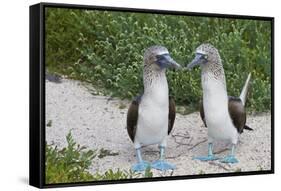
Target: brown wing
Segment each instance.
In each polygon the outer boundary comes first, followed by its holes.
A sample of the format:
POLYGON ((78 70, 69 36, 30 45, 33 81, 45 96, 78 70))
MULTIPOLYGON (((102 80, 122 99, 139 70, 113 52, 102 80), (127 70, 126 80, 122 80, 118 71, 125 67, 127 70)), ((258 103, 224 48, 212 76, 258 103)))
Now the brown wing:
POLYGON ((199 104, 200 106, 200 115, 203 122, 205 126, 206 127, 207 127, 205 117, 203 103, 201 100, 199 104))
POLYGON ((246 112, 244 107, 240 98, 234 97, 229 97, 229 105, 228 103, 229 109, 229 113, 233 123, 239 133, 242 133, 246 123, 246 112))
MULTIPOLYGON (((229 113, 233 123, 239 133, 242 133, 245 126, 246 120, 246 113, 244 107, 240 98, 233 97, 229 96, 229 103, 228 105, 229 109, 229 113)), ((200 105, 200 115, 205 127, 207 127, 204 111, 203 103, 201 100, 200 105)))
POLYGON ((169 135, 173 128, 174 123, 176 114, 176 109, 175 102, 170 96, 169 99, 169 114, 168 119, 169 117, 168 122, 168 135, 169 135))
POLYGON ((135 98, 132 102, 128 110, 127 117, 127 131, 129 136, 132 141, 133 143, 134 141, 134 140, 136 132, 138 117, 138 112, 139 104, 141 100, 141 96, 140 96, 136 98, 135 98))

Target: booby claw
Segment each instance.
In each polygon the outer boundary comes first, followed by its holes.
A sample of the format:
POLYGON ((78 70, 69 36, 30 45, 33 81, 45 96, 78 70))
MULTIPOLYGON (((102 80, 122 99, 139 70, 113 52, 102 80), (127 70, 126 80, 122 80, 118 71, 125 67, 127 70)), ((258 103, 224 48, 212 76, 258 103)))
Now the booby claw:
POLYGON ((233 164, 234 163, 238 163, 238 161, 235 157, 234 155, 229 155, 227 156, 221 160, 220 161, 220 162, 225 163, 229 163, 233 164))
POLYGON ((146 169, 146 168, 150 167, 150 163, 145 161, 140 161, 142 162, 139 162, 133 165, 132 167, 132 171, 136 172, 145 171, 146 169))
POLYGON ((220 158, 213 155, 209 155, 207 156, 193 157, 193 160, 208 161, 212 161, 217 160, 220 158))
POLYGON ((162 171, 168 170, 172 170, 176 168, 175 165, 169 163, 163 160, 156 160, 158 161, 154 161, 151 166, 152 168, 162 171))

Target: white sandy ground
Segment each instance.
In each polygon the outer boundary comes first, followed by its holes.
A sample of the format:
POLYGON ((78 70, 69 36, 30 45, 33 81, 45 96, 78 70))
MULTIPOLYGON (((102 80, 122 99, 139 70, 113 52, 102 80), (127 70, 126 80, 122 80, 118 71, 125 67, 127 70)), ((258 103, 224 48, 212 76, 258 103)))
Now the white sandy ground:
MULTIPOLYGON (((128 170, 136 162, 135 151, 126 131, 126 115, 129 102, 116 99, 110 99, 104 96, 94 96, 90 92, 81 82, 67 79, 63 79, 61 83, 55 83, 46 81, 46 123, 51 120, 52 124, 50 127, 46 126, 46 138, 48 144, 53 143, 59 147, 66 146, 66 135, 71 129, 73 137, 78 144, 86 146, 90 149, 106 149, 119 154, 115 156, 107 156, 101 159, 95 158, 90 171, 94 174, 96 171, 103 172, 109 169, 116 169, 128 170), (125 106, 124 110, 119 108, 125 106)), ((246 131, 240 136, 240 140, 236 152, 236 156, 239 161, 237 164, 223 164, 218 161, 210 162, 193 161, 191 157, 207 155, 207 128, 204 128, 198 112, 187 115, 183 115, 177 114, 173 130, 168 139, 166 157, 168 161, 176 165, 176 169, 173 171, 161 172, 156 170, 152 170, 154 177, 159 176, 204 174, 215 173, 244 171, 271 170, 271 113, 265 114, 247 116, 247 124, 255 130, 253 131, 246 131)), ((144 159, 151 162, 158 159, 159 155, 159 151, 156 145, 146 147, 142 149, 144 159)), ((226 150, 228 143, 218 142, 214 144, 214 149, 218 156, 222 157, 227 155, 230 150, 226 150)))

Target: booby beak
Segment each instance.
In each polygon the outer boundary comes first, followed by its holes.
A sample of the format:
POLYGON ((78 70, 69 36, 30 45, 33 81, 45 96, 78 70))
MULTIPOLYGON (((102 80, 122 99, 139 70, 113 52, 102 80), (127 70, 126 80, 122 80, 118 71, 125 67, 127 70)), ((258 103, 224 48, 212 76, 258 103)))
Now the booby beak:
POLYGON ((199 65, 203 64, 207 62, 207 59, 206 59, 204 54, 198 53, 197 52, 195 57, 186 67, 190 70, 194 67, 198 65, 199 65))
POLYGON ((160 68, 174 68, 176 69, 181 68, 181 64, 180 66, 175 60, 173 60, 169 54, 161 54, 163 55, 158 55, 157 57, 157 61, 156 61, 160 68))

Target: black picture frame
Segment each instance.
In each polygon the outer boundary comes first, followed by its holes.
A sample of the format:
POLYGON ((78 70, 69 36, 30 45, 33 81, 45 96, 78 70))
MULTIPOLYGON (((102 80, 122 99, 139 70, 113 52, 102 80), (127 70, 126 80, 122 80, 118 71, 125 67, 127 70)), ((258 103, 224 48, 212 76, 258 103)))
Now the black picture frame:
POLYGON ((266 174, 270 174, 274 173, 274 18, 272 17, 249 16, 245 15, 232 15, 224 14, 202 13, 175 11, 145 9, 110 7, 82 5, 47 3, 40 3, 35 5, 30 6, 29 12, 30 14, 30 80, 30 107, 29 152, 29 184, 39 188, 47 188, 73 186, 92 185, 106 184, 127 183, 138 182, 161 181, 169 180, 188 179, 207 178, 214 177, 237 176, 251 175, 266 174), (78 9, 99 10, 133 12, 176 15, 193 16, 200 16, 222 18, 227 18, 250 19, 267 21, 271 22, 271 86, 271 157, 271 170, 244 172, 227 173, 207 174, 197 175, 175 176, 150 178, 132 179, 119 180, 70 183, 48 184, 45 183, 45 122, 45 45, 45 7, 65 8, 78 9))

